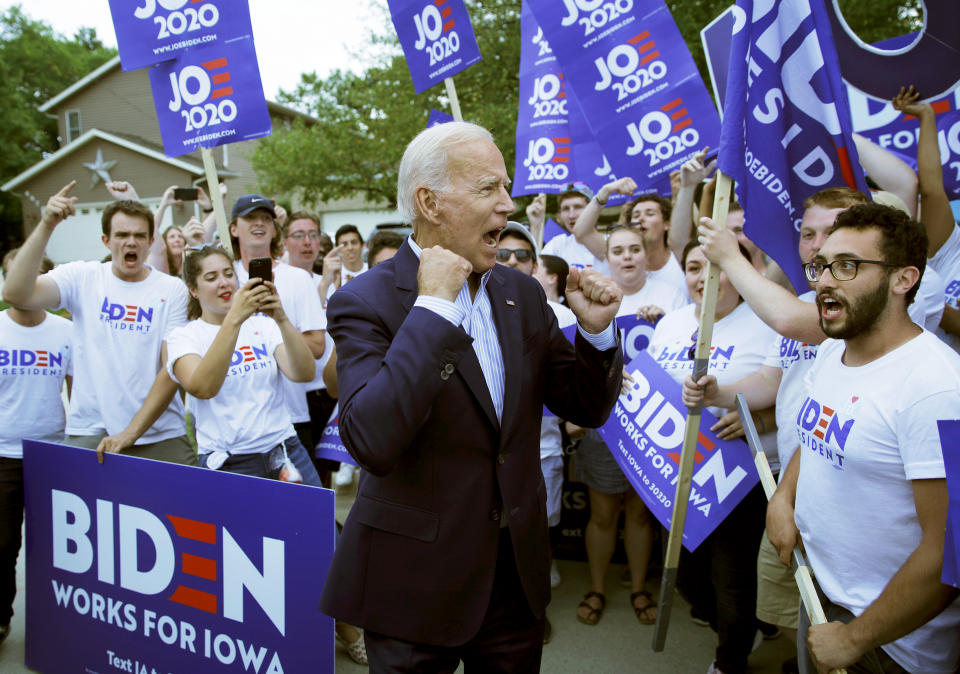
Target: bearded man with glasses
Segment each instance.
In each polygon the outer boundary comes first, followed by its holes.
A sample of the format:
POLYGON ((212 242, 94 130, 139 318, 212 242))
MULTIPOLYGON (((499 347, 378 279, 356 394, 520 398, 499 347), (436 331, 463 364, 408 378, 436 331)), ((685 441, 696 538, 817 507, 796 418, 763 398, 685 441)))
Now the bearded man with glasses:
POLYGON ((768 507, 767 534, 786 565, 799 534, 823 596, 828 623, 811 627, 802 612, 798 652, 801 673, 856 666, 860 672, 954 672, 960 662, 960 604, 957 590, 940 583, 948 498, 943 457, 939 436, 937 420, 956 418, 960 412, 960 358, 933 334, 914 323, 907 312, 926 264, 927 238, 921 226, 897 209, 869 203, 842 212, 819 251, 803 268, 815 287, 820 326, 829 338, 820 345, 814 365, 807 376, 807 396, 795 421, 800 448, 795 452, 768 507))

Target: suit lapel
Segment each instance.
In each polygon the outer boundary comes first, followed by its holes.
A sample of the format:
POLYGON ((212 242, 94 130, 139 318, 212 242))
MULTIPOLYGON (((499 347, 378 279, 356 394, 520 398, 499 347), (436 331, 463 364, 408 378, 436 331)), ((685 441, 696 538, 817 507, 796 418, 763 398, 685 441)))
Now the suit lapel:
MULTIPOLYGON (((494 428, 499 428, 499 423, 488 387, 475 352, 471 346, 463 355, 457 365, 457 371, 481 407, 494 428)), ((400 296, 400 301, 405 316, 412 309, 418 294, 417 275, 419 268, 419 261, 410 246, 406 245, 396 254, 396 283, 400 296)))
POLYGON ((522 335, 520 318, 522 309, 519 304, 517 296, 506 288, 502 274, 497 273, 499 271, 495 266, 493 275, 487 285, 487 289, 491 304, 493 319, 496 327, 504 365, 504 395, 501 425, 501 441, 507 436, 515 416, 521 384, 520 378, 522 373, 522 335))

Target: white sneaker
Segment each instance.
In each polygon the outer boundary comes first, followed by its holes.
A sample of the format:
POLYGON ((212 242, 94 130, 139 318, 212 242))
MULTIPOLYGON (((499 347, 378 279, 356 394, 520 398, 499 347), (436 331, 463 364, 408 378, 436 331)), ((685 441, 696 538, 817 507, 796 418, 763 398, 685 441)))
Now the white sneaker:
POLYGON ((556 588, 562 583, 562 578, 559 572, 556 560, 551 561, 550 574, 550 584, 551 588, 556 588))
POLYGON ((722 670, 720 670, 716 665, 715 660, 708 669, 706 674, 724 674, 722 670))
POLYGON ((354 467, 347 463, 341 463, 339 470, 334 475, 334 483, 337 487, 341 487, 349 485, 353 482, 354 471, 354 467))

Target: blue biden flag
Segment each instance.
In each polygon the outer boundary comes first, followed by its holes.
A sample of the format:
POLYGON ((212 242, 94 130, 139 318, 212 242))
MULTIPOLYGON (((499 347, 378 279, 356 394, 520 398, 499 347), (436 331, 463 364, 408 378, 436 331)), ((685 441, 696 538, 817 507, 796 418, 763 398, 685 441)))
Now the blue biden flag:
POLYGON ((844 185, 867 192, 851 135, 849 108, 831 40, 831 31, 821 0, 807 2, 737 0, 745 18, 732 40, 720 146, 719 169, 737 181, 736 192, 745 213, 745 234, 779 263, 796 287, 803 288, 807 285, 796 253, 804 199, 824 188, 844 185))

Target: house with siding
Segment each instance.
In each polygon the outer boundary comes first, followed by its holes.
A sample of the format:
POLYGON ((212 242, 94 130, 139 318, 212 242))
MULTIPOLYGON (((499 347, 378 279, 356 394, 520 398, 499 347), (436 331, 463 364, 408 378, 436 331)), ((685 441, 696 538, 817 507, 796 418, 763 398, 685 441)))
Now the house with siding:
MULTIPOLYGON (((207 184, 199 151, 173 158, 164 154, 147 69, 124 72, 116 56, 43 104, 39 110, 58 120, 60 148, 0 187, 21 197, 24 238, 39 221, 47 199, 71 180, 78 181, 72 195, 78 197, 77 214, 55 230, 46 253, 57 263, 80 259, 100 259, 107 253, 100 240, 100 214, 112 199, 103 184, 106 180, 124 180, 133 184, 143 202, 156 208, 166 188, 172 185, 184 187, 207 184)), ((228 213, 236 196, 257 190, 257 179, 249 161, 258 139, 216 147, 213 151, 220 179, 229 189, 224 203, 228 213)), ((352 222, 368 232, 376 223, 396 220, 396 212, 358 200, 341 200, 321 205, 322 228, 330 234, 343 223, 352 222)), ((274 130, 292 122, 295 118, 313 119, 295 110, 268 100, 268 107, 274 130)), ((172 224, 183 225, 193 214, 199 214, 193 201, 169 209, 158 231, 172 224)))

